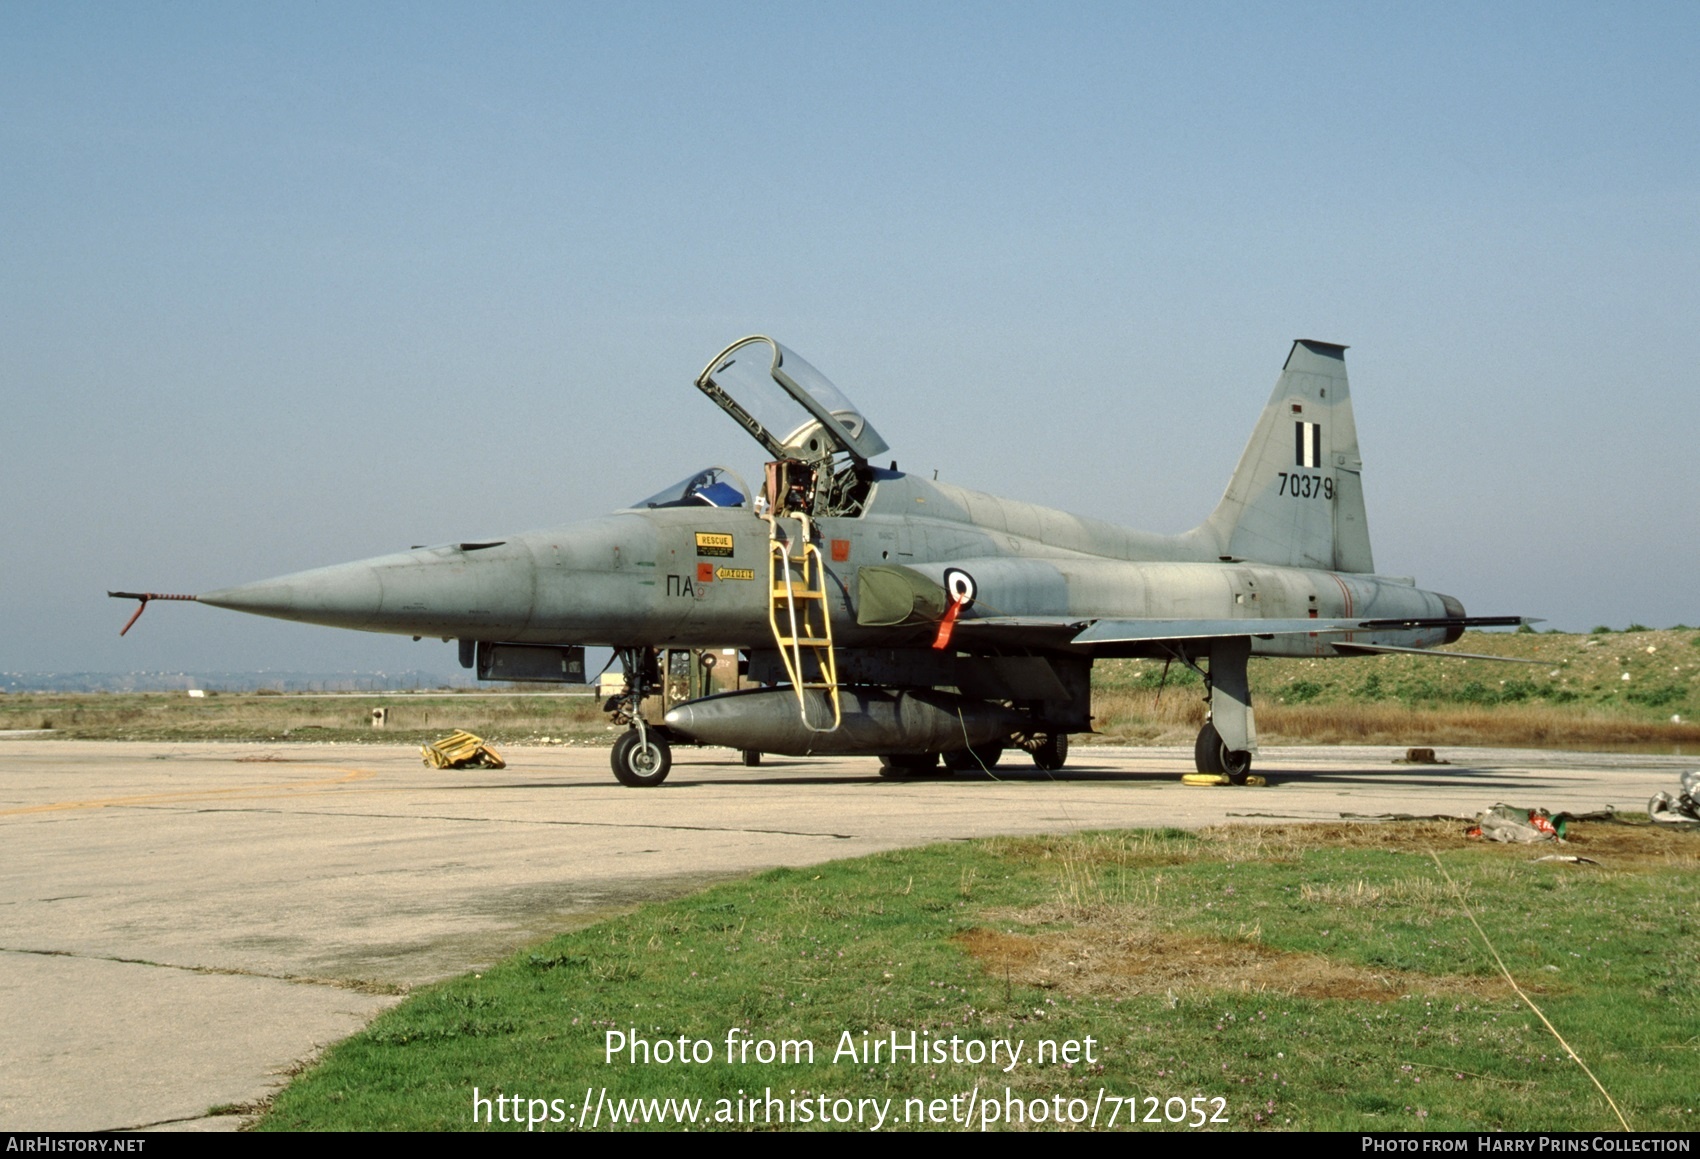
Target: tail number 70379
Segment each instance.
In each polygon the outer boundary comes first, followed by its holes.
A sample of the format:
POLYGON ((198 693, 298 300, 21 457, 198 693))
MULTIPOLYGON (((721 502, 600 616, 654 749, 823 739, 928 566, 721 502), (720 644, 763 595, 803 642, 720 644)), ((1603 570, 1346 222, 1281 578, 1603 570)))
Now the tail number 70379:
POLYGON ((1334 482, 1331 477, 1297 473, 1280 472, 1278 476, 1281 481, 1277 495, 1286 495, 1298 498, 1307 498, 1320 497, 1330 500, 1334 499, 1334 482))

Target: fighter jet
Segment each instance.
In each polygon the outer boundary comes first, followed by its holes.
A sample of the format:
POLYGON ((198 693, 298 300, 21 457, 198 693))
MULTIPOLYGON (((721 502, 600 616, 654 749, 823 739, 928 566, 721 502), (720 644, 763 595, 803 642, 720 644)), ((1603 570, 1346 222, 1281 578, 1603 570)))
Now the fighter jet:
POLYGON ((1521 625, 1521 616, 1468 617, 1459 600, 1375 571, 1365 510, 1360 457, 1342 345, 1296 340, 1219 505, 1199 526, 1179 535, 1156 535, 911 475, 874 461, 890 449, 861 411, 814 367, 772 338, 755 334, 732 343, 710 361, 694 385, 762 445, 767 459, 756 490, 727 466, 709 467, 606 517, 500 539, 431 546, 193 596, 109 593, 142 600, 172 597, 265 616, 352 629, 458 640, 460 660, 482 680, 583 680, 585 646, 612 647, 626 682, 605 707, 624 730, 610 757, 618 781, 639 788, 665 781, 676 744, 728 746, 747 753, 873 755, 892 778, 995 765, 1011 746, 1025 750, 1042 770, 1063 767, 1070 735, 1092 731, 1090 668, 1101 657, 1148 657, 1178 663, 1202 676, 1209 710, 1195 743, 1196 769, 1243 783, 1259 750, 1247 672, 1250 655, 1329 658, 1424 650, 1456 641, 1467 627, 1521 625), (660 654, 691 648, 736 650, 741 689, 681 700, 649 720, 645 703, 664 686, 660 654))

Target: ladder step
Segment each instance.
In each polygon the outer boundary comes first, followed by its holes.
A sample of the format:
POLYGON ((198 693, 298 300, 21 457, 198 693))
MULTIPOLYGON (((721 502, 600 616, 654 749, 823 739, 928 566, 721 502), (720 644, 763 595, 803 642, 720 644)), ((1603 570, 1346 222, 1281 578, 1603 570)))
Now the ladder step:
POLYGON ((769 594, 768 623, 790 681, 798 696, 803 726, 812 732, 834 732, 841 724, 838 681, 822 553, 809 542, 809 521, 806 516, 798 516, 802 529, 800 554, 792 555, 792 545, 778 539, 778 520, 770 518, 769 594), (811 691, 823 693, 831 710, 828 727, 817 727, 804 693, 811 691), (786 629, 803 634, 786 635, 786 629))

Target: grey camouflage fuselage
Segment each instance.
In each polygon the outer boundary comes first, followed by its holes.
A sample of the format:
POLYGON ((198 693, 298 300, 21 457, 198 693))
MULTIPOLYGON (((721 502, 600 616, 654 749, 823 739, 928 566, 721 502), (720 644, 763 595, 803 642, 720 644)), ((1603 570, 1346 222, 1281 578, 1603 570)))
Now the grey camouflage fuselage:
MULTIPOLYGON (((617 513, 555 529, 516 535, 494 545, 432 547, 311 571, 200 597, 200 602, 327 626, 430 637, 493 639, 525 643, 701 647, 767 644, 766 523, 747 510, 671 509, 617 513), (698 535, 728 536, 730 555, 699 556, 698 535)), ((878 564, 906 565, 940 582, 946 566, 967 570, 977 582, 976 612, 1099 619, 1241 619, 1309 617, 1438 618, 1463 614, 1457 602, 1402 580, 1323 569, 1223 561, 1204 529, 1175 537, 1146 536, 1064 513, 894 472, 880 471, 864 516, 816 520, 823 541, 848 545, 827 561, 836 638, 842 646, 900 646, 933 637, 930 626, 860 628, 853 608, 858 568, 878 564)), ((1254 638, 1255 655, 1336 655, 1327 638, 1254 638)), ((1355 641, 1425 647, 1442 642, 1446 628, 1353 634, 1355 641)))

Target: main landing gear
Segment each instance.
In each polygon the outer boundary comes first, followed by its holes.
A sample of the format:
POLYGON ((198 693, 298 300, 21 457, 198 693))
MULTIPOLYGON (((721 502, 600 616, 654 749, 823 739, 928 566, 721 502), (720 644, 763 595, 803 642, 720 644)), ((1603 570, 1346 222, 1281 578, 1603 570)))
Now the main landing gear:
POLYGON ((1253 758, 1251 753, 1243 750, 1230 751, 1212 722, 1206 721, 1195 742, 1195 763, 1199 773, 1225 775, 1232 784, 1244 784, 1251 768, 1253 758))
POLYGON ((1247 678, 1247 663, 1250 653, 1250 638, 1238 637, 1214 640, 1210 646, 1208 671, 1200 669, 1193 658, 1183 653, 1176 657, 1204 678, 1209 712, 1195 743, 1195 762, 1198 773, 1224 775, 1234 784, 1245 784, 1257 749, 1255 725, 1247 678))

